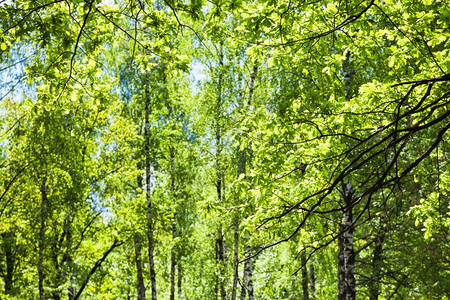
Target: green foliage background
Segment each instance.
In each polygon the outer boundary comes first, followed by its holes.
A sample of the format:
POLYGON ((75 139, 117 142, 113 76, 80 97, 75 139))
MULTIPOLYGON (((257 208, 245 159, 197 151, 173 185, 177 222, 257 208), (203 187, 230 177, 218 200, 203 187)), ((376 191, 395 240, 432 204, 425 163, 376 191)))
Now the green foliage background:
MULTIPOLYGON (((170 287, 176 287, 176 299, 305 299, 301 268, 314 269, 315 279, 309 283, 309 299, 336 299, 337 287, 339 229, 346 206, 342 199, 342 184, 351 180, 355 190, 351 206, 357 299, 450 299, 449 229, 450 221, 448 152, 450 57, 450 8, 445 1, 274 1, 270 0, 238 1, 167 0, 110 1, 14 0, 0 2, 0 171, 0 299, 63 299, 137 299, 136 236, 142 241, 142 249, 149 245, 145 177, 146 138, 150 146, 152 214, 151 229, 154 236, 157 291, 159 299, 171 299, 170 287), (249 277, 244 265, 251 261, 254 298, 246 290, 249 277), (146 103, 149 114, 148 133, 144 133, 146 103), (176 281, 170 266, 175 261, 176 281), (45 288, 40 296, 39 283, 45 288)), ((143 279, 150 299, 149 253, 142 251, 143 279)))

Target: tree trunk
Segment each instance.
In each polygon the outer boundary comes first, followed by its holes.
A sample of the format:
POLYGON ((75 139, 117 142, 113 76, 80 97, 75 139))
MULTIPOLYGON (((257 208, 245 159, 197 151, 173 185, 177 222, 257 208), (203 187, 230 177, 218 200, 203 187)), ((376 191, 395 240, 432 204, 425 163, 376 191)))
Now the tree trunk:
POLYGON ((177 266, 178 270, 177 274, 178 276, 177 284, 178 290, 178 299, 182 300, 182 272, 181 263, 179 259, 177 266))
MULTIPOLYGON (((342 222, 339 226, 339 237, 338 241, 339 247, 339 254, 338 277, 339 290, 338 299, 349 300, 356 300, 356 287, 354 273, 354 267, 355 255, 353 247, 353 218, 352 214, 353 198, 353 188, 351 178, 349 178, 348 183, 342 183, 341 195, 343 199, 344 209, 342 222)), ((346 95, 345 98, 347 102, 353 97, 354 86, 353 85, 353 74, 354 72, 351 65, 351 51, 346 51, 346 59, 343 63, 343 82, 346 95)))
POLYGON ((62 245, 60 245, 59 241, 63 241, 67 233, 63 232, 60 238, 56 237, 52 238, 47 238, 47 244, 50 245, 50 249, 51 257, 54 268, 53 273, 55 274, 51 282, 52 291, 51 294, 53 300, 61 300, 61 290, 59 287, 64 281, 62 270, 60 263, 63 264, 64 260, 60 262, 58 259, 58 255, 62 245))
POLYGON ((4 277, 4 281, 5 295, 10 295, 12 291, 13 281, 13 276, 15 265, 15 257, 14 253, 15 241, 15 233, 11 230, 1 234, 3 241, 3 252, 5 256, 6 262, 6 273, 4 277))
MULTIPOLYGON (((170 280, 170 300, 175 300, 175 275, 177 262, 176 259, 176 245, 172 245, 171 252, 171 257, 170 280)), ((175 187, 175 155, 174 146, 169 146, 170 154, 170 192, 172 197, 172 201, 176 204, 175 187)), ((176 217, 177 215, 175 211, 172 221, 172 239, 174 242, 177 236, 176 227, 176 217)))
MULTIPOLYGON (((252 259, 248 259, 246 262, 246 268, 245 266, 246 271, 247 283, 248 299, 250 300, 254 300, 254 292, 253 288, 252 271, 253 263, 252 259)), ((250 256, 251 250, 250 246, 247 246, 247 252, 250 256)))
POLYGON ((148 76, 146 77, 145 94, 145 123, 144 127, 145 143, 145 165, 146 173, 145 177, 146 191, 147 217, 147 227, 148 249, 149 260, 150 274, 151 284, 152 300, 157 300, 156 285, 156 277, 154 259, 153 252, 154 254, 154 241, 152 212, 151 183, 151 170, 150 147, 150 130, 149 125, 150 103, 149 80, 148 76))
POLYGON ((226 265, 225 254, 225 248, 224 243, 225 245, 223 234, 221 226, 218 230, 218 237, 216 241, 217 249, 217 253, 219 269, 219 281, 220 297, 222 300, 226 300, 226 290, 225 286, 226 286, 225 282, 226 282, 225 278, 226 274, 225 269, 226 265))
POLYGON ((344 240, 343 233, 344 227, 341 223, 339 226, 338 248, 338 300, 345 300, 345 266, 344 247, 344 240))
POLYGON ((79 299, 82 293, 88 284, 90 280, 90 278, 94 275, 98 268, 100 268, 103 263, 107 258, 112 251, 117 247, 122 245, 124 242, 119 241, 115 240, 108 250, 104 252, 102 257, 96 261, 94 265, 89 272, 83 282, 82 282, 78 291, 74 298, 75 300, 79 299))
POLYGON ((256 61, 253 68, 253 71, 251 75, 250 82, 249 92, 248 103, 246 103, 250 106, 252 102, 252 99, 254 91, 254 85, 258 70, 258 64, 256 61))
MULTIPOLYGON (((237 294, 237 288, 239 277, 238 275, 239 269, 239 215, 237 210, 234 217, 233 231, 234 241, 234 272, 233 277, 232 296, 232 300, 236 300, 237 294)), ((246 149, 240 151, 238 148, 237 167, 237 178, 239 178, 241 174, 245 174, 246 170, 246 156, 247 152, 246 149)), ((235 205, 239 205, 239 199, 236 199, 235 205)))
MULTIPOLYGON (((217 89, 217 94, 215 112, 215 135, 216 151, 215 155, 216 171, 216 183, 217 199, 218 203, 222 203, 224 200, 224 177, 221 160, 222 144, 222 126, 221 122, 222 104, 222 95, 223 73, 224 58, 223 49, 223 42, 220 43, 219 62, 219 69, 217 89)), ((218 275, 218 286, 221 300, 226 300, 226 262, 225 243, 223 234, 222 225, 220 225, 217 231, 216 248, 216 256, 219 270, 218 275)))
POLYGON ((45 243, 46 220, 47 208, 47 201, 46 182, 47 178, 45 176, 42 181, 41 190, 41 218, 40 227, 39 244, 38 271, 38 275, 39 299, 44 300, 44 274, 43 259, 43 255, 45 243))
MULTIPOLYGON (((144 283, 142 267, 141 251, 142 247, 141 240, 141 236, 137 231, 134 236, 135 254, 136 259, 137 281, 137 290, 138 300, 145 300, 146 298, 146 288, 144 283)), ((143 185, 143 179, 141 174, 140 171, 137 177, 137 184, 140 189, 142 189, 143 185)), ((137 165, 137 169, 141 171, 142 165, 142 161, 140 161, 137 165)))
POLYGON ((350 178, 347 184, 343 183, 342 186, 341 194, 343 198, 345 206, 342 224, 340 226, 339 249, 339 265, 338 269, 339 287, 339 292, 338 299, 349 300, 356 300, 356 289, 354 273, 354 267, 355 255, 353 247, 353 228, 352 224, 353 220, 352 213, 353 189, 351 180, 350 178))
POLYGON ((140 237, 138 233, 135 233, 134 237, 135 253, 136 260, 137 278, 137 286, 138 300, 145 300, 146 298, 146 289, 144 284, 142 268, 141 251, 141 244, 140 237))
POLYGON ((372 265, 372 277, 370 281, 369 290, 369 299, 372 300, 378 300, 379 292, 379 283, 381 279, 380 273, 380 263, 382 259, 382 256, 383 248, 382 248, 385 236, 383 235, 385 234, 378 234, 375 238, 375 246, 373 254, 372 265))
MULTIPOLYGON (((175 300, 175 275, 177 262, 176 259, 176 252, 175 245, 172 245, 171 254, 171 258, 170 279, 170 300, 175 300)), ((175 214, 172 221, 172 238, 175 239, 176 237, 176 214, 175 214)))
POLYGON ((238 258, 238 255, 239 238, 238 229, 239 225, 238 222, 238 218, 237 213, 236 213, 234 225, 233 227, 234 231, 234 251, 233 249, 234 255, 234 262, 233 260, 234 268, 233 279, 232 294, 231 298, 232 300, 236 300, 236 296, 238 280, 239 256, 238 258))
MULTIPOLYGON (((252 276, 252 259, 248 259, 245 261, 244 268, 243 282, 242 287, 240 300, 245 300, 246 296, 247 293, 248 295, 248 299, 250 300, 254 300, 254 294, 252 276)), ((247 244, 246 249, 246 254, 248 257, 251 253, 251 248, 247 244)))
MULTIPOLYGON (((240 299, 245 300, 247 293, 249 299, 253 300, 254 296, 252 276, 252 259, 247 259, 244 264, 244 271, 242 283, 240 299)), ((251 164, 251 149, 247 149, 239 152, 238 160, 238 178, 241 173, 246 173, 247 165, 251 164)), ((253 71, 250 76, 249 95, 248 93, 247 105, 249 109, 252 104, 254 90, 255 86, 255 82, 258 71, 258 62, 254 62, 253 71)), ((245 252, 248 257, 251 253, 251 249, 250 246, 246 245, 245 248, 245 252)))
POLYGON ((315 274, 314 265, 312 261, 310 264, 310 273, 309 271, 310 279, 310 287, 311 293, 310 298, 313 300, 315 299, 315 274))
POLYGON ((73 249, 72 250, 73 244, 73 236, 72 221, 71 216, 68 216, 65 220, 66 242, 66 252, 65 252, 63 261, 67 264, 71 274, 69 279, 68 296, 69 300, 74 300, 75 294, 75 277, 73 263, 72 253, 73 249))
POLYGON ((303 296, 303 300, 309 300, 308 285, 308 274, 306 262, 306 252, 304 251, 302 251, 301 258, 302 272, 302 286, 303 296))
POLYGON ((245 261, 244 266, 244 268, 243 272, 241 288, 240 300, 245 300, 247 291, 247 282, 246 271, 246 267, 247 265, 245 261))

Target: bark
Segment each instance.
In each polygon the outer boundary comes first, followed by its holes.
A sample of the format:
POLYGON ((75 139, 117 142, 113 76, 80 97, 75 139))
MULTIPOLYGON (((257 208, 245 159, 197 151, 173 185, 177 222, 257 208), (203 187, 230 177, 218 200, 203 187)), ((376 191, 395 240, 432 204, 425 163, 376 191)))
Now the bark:
POLYGON ((236 296, 238 280, 239 256, 238 258, 239 243, 239 239, 238 228, 239 227, 237 214, 235 217, 234 227, 233 225, 234 231, 233 233, 234 237, 234 262, 233 260, 234 265, 233 282, 231 300, 236 300, 236 296))
MULTIPOLYGON (((175 275, 177 262, 176 257, 176 252, 175 245, 173 245, 171 251, 171 258, 170 279, 170 300, 175 300, 175 275)), ((172 236, 174 240, 176 237, 176 218, 174 215, 172 222, 172 236)))
POLYGON ((137 278, 137 284, 138 300, 145 300, 146 298, 146 289, 144 284, 142 268, 141 251, 141 243, 140 238, 138 233, 135 233, 134 237, 135 253, 136 260, 137 278))
MULTIPOLYGON (((61 300, 61 292, 62 292, 60 288, 58 288, 64 281, 63 275, 61 271, 61 266, 58 257, 59 251, 61 248, 66 235, 65 230, 61 235, 59 239, 55 238, 51 239, 48 239, 48 243, 50 244, 52 263, 53 261, 55 278, 51 281, 52 287, 52 300, 61 300)), ((60 262, 62 263, 63 263, 64 259, 60 262)))
POLYGON ((38 267, 38 277, 39 299, 44 300, 44 276, 43 255, 45 243, 46 220, 47 212, 47 204, 48 198, 47 200, 46 182, 47 178, 45 176, 42 181, 41 190, 41 219, 40 226, 39 243, 38 248, 39 246, 38 267))
MULTIPOLYGON (((252 276, 252 259, 247 259, 245 262, 244 267, 244 271, 243 280, 240 299, 245 300, 247 293, 248 295, 248 299, 250 300, 254 300, 254 294, 252 276)), ((251 250, 250 246, 246 245, 246 256, 250 255, 251 250)))
POLYGON ((310 296, 312 297, 309 297, 313 300, 315 299, 315 272, 314 265, 311 261, 310 268, 310 273, 309 271, 310 279, 310 289, 311 291, 310 296))
POLYGON ((309 300, 308 283, 308 274, 306 262, 306 253, 304 250, 301 255, 301 265, 303 266, 302 269, 302 286, 303 296, 303 300, 309 300))
POLYGON ((225 248, 224 243, 225 245, 223 234, 221 226, 218 231, 218 237, 216 241, 217 248, 217 253, 219 269, 219 281, 220 297, 222 300, 226 300, 227 299, 225 286, 226 286, 225 271, 225 248))
MULTIPOLYGON (((246 262, 245 266, 247 281, 248 300, 254 300, 253 280, 252 279, 252 267, 253 262, 252 259, 248 259, 246 262)), ((249 256, 251 251, 251 250, 250 246, 247 246, 247 252, 249 256)))
POLYGON ((372 265, 372 277, 370 281, 369 290, 369 300, 378 300, 379 292, 379 283, 381 279, 381 271, 380 264, 382 260, 382 256, 384 239, 385 238, 384 234, 378 234, 375 239, 375 246, 373 254, 372 265))
MULTIPOLYGON (((218 300, 219 298, 218 294, 220 282, 219 283, 220 279, 219 272, 215 272, 214 277, 214 299, 218 300)), ((216 249, 216 261, 218 257, 218 252, 216 249)), ((217 248, 217 243, 216 246, 217 248)))
MULTIPOLYGON (((217 89, 217 95, 215 111, 215 133, 216 151, 215 155, 216 171, 216 183, 217 199, 218 203, 222 203, 225 197, 223 192, 224 190, 224 176, 221 163, 222 141, 222 132, 221 115, 222 111, 223 69, 224 64, 223 43, 220 43, 219 62, 219 69, 217 89)), ((219 268, 218 277, 218 287, 221 299, 224 300, 227 298, 225 285, 226 287, 226 248, 222 228, 220 225, 217 231, 216 248, 216 256, 219 268)))
MULTIPOLYGON (((343 199, 344 209, 342 222, 339 227, 339 237, 338 242, 339 246, 339 259, 338 274, 339 290, 338 299, 349 300, 356 300, 356 286, 354 272, 355 253, 353 247, 353 217, 352 213, 353 199, 353 186, 350 177, 347 183, 342 183, 341 195, 343 199)), ((346 59, 343 64, 344 87, 346 94, 346 101, 349 101, 353 96, 354 89, 353 80, 353 72, 351 58, 351 51, 346 51, 346 59)))
MULTIPOLYGON (((146 288, 144 283, 142 267, 141 250, 142 249, 141 238, 140 234, 136 232, 134 236, 135 254, 136 259, 137 281, 137 290, 138 300, 145 300, 146 298, 146 288)), ((143 179, 141 174, 140 173, 137 177, 137 183, 138 187, 142 189, 143 185, 143 179)), ((138 170, 141 170, 142 164, 140 161, 137 165, 138 170)))
POLYGON ((153 252, 154 254, 154 243, 152 207, 151 188, 151 170, 150 147, 150 133, 149 124, 150 104, 149 79, 147 75, 146 81, 147 80, 145 88, 145 123, 144 127, 145 151, 145 167, 146 171, 145 178, 146 190, 147 220, 147 230, 148 248, 149 262, 150 272, 151 286, 152 300, 157 300, 156 285, 156 277, 154 259, 153 252))
POLYGON ((64 220, 63 231, 59 237, 60 238, 53 238, 50 243, 51 247, 52 260, 54 267, 55 278, 52 282, 53 287, 52 295, 52 299, 57 300, 61 300, 63 292, 61 288, 67 279, 67 273, 69 273, 69 284, 67 290, 67 295, 69 300, 73 300, 75 296, 75 285, 72 254, 73 250, 72 221, 71 217, 72 215, 72 207, 70 199, 65 199, 69 206, 69 213, 64 220), (65 250, 60 261, 59 259, 59 255, 63 248, 65 242, 65 250))
POLYGON ((256 77, 258 70, 258 64, 256 61, 253 68, 253 73, 251 74, 250 83, 249 91, 248 104, 250 106, 252 102, 252 99, 254 91, 254 85, 256 77))
MULTIPOLYGON (((219 270, 218 275, 218 284, 220 296, 220 299, 226 300, 226 292, 225 285, 226 280, 225 275, 226 277, 225 268, 226 264, 225 257, 225 244, 222 227, 220 226, 217 231, 216 248, 216 256, 219 270)), ((222 200, 222 192, 221 185, 222 181, 220 177, 217 181, 217 190, 219 202, 220 204, 222 200)))
MULTIPOLYGON (((175 245, 172 245, 171 254, 170 282, 170 300, 175 300, 175 275, 177 262, 176 259, 176 249, 175 245)), ((174 146, 169 146, 170 154, 170 165, 171 169, 170 172, 171 176, 170 183, 170 190, 174 203, 176 202, 175 195, 175 155, 174 146)), ((176 233, 176 214, 175 212, 172 221, 172 239, 174 242, 177 236, 176 233)))
POLYGON ((13 281, 14 270, 16 263, 14 251, 15 243, 15 235, 13 231, 8 231, 1 234, 3 241, 3 252, 5 257, 6 263, 6 273, 4 277, 4 282, 5 294, 8 295, 12 293, 13 281))
POLYGON ((244 268, 242 278, 241 289, 240 300, 245 300, 247 291, 247 286, 246 269, 246 263, 244 263, 244 268))
MULTIPOLYGON (((350 206, 347 213, 345 222, 346 226, 346 230, 344 233, 344 241, 345 263, 346 271, 345 269, 346 277, 346 294, 347 300, 352 300, 356 299, 356 284, 354 275, 354 271, 355 255, 353 245, 353 229, 352 225, 353 220, 352 213, 352 209, 350 206)), ((350 185, 348 193, 350 199, 346 202, 350 205, 352 198, 352 192, 351 181, 349 184, 350 185)))
POLYGON ((179 260, 177 265, 178 271, 177 273, 178 277, 177 282, 178 294, 178 299, 182 299, 182 272, 181 263, 179 260))
POLYGON ((352 225, 353 219, 352 212, 353 190, 351 179, 350 179, 347 184, 343 183, 341 193, 345 206, 343 217, 343 221, 340 225, 339 250, 339 264, 338 268, 339 290, 338 299, 349 300, 356 300, 356 287, 354 273, 354 267, 355 255, 353 247, 353 229, 352 225))
POLYGON ((66 251, 64 255, 63 261, 67 263, 68 267, 71 272, 68 290, 68 296, 69 300, 74 300, 75 294, 75 276, 73 266, 72 250, 73 246, 73 239, 72 220, 70 216, 68 216, 65 221, 66 241, 66 251))
MULTIPOLYGON (((247 259, 244 264, 244 271, 241 289, 240 299, 245 300, 248 293, 249 300, 253 300, 254 296, 252 276, 252 259, 247 259)), ((245 148, 244 151, 240 151, 238 157, 238 178, 240 174, 245 174, 247 167, 251 162, 251 150, 245 148)), ((247 105, 250 107, 252 104, 253 97, 256 77, 258 72, 258 62, 255 62, 251 76, 250 74, 249 92, 247 101, 247 105)), ((250 255, 251 250, 250 246, 246 245, 245 250, 247 256, 250 255)), ((236 277, 238 271, 236 269, 236 277)))
POLYGON ((344 227, 341 223, 339 226, 338 248, 338 300, 345 300, 345 266, 344 247, 344 240, 343 233, 344 227))

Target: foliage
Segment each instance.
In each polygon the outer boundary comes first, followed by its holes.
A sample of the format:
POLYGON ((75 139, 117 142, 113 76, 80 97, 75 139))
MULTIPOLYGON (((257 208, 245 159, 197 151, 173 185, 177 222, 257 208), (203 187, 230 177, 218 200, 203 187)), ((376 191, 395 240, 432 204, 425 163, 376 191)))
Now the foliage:
POLYGON ((331 1, 302 2, 282 1, 177 1, 173 0, 105 1, 17 0, 0 2, 0 146, 0 298, 93 298, 98 299, 137 298, 138 276, 142 276, 147 297, 170 299, 305 299, 305 286, 309 288, 309 298, 330 299, 337 294, 339 242, 344 233, 352 232, 357 298, 382 299, 448 299, 449 291, 450 169, 447 162, 449 121, 450 9, 444 1, 331 1), (343 201, 345 183, 355 188, 349 203, 343 201), (157 289, 150 292, 152 265, 154 255, 157 289), (343 217, 350 211, 354 218, 342 232, 343 217))

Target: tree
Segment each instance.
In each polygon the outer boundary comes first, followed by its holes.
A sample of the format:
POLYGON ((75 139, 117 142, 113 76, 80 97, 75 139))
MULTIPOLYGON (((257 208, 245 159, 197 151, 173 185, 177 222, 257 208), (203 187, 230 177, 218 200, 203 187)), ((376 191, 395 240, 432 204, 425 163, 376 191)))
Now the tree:
POLYGON ((177 298, 240 299, 329 298, 440 298, 448 291, 448 199, 447 182, 449 54, 448 9, 443 1, 321 1, 310 3, 283 1, 99 1, 19 0, 0 3, 1 120, 0 183, 0 267, 2 291, 7 297, 62 298, 77 299, 83 295, 148 299, 147 287, 151 286, 152 299, 161 298, 177 298), (194 87, 193 76, 202 78, 194 87))

